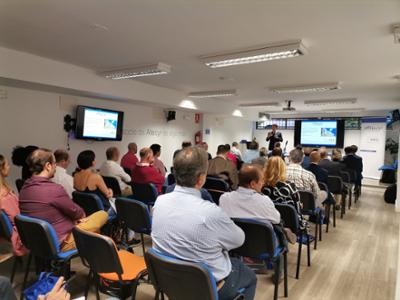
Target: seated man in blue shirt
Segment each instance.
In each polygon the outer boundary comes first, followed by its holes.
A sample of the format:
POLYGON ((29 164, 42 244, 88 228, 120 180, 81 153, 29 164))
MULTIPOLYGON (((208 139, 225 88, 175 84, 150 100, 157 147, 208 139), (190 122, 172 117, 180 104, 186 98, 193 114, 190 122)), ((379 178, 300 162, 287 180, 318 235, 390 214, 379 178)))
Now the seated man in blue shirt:
POLYGON ((152 238, 154 248, 165 254, 189 261, 205 263, 210 269, 217 282, 223 284, 218 293, 221 300, 233 299, 237 294, 239 289, 244 288, 245 298, 250 300, 254 298, 257 280, 254 272, 237 259, 229 257, 228 251, 242 245, 245 237, 243 231, 237 226, 232 221, 218 206, 202 199, 199 191, 205 182, 208 166, 207 152, 197 147, 190 147, 179 152, 174 160, 173 166, 177 185, 173 192, 158 197, 153 209, 152 238))

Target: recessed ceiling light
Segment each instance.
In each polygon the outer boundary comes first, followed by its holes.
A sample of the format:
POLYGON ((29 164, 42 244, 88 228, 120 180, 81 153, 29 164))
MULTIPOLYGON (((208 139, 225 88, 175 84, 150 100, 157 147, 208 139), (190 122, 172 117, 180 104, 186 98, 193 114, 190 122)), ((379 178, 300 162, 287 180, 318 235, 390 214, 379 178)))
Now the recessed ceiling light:
POLYGON ((279 59, 290 58, 306 54, 306 50, 300 39, 295 41, 290 41, 275 43, 253 48, 234 52, 204 56, 200 57, 200 58, 208 67, 213 68, 227 67, 237 65, 255 63, 279 59))
POLYGON ((180 107, 188 109, 197 109, 197 107, 193 101, 185 99, 184 101, 183 99, 179 105, 180 107))
POLYGON ((355 112, 355 113, 360 111, 364 111, 367 109, 363 108, 336 108, 338 109, 334 109, 324 110, 324 112, 332 113, 339 112, 355 112))
POLYGON ((327 99, 309 100, 305 100, 304 103, 306 105, 322 105, 341 104, 352 104, 357 103, 357 98, 342 98, 340 99, 327 99))
POLYGON ((238 105, 241 107, 262 107, 266 106, 273 107, 281 106, 282 105, 278 102, 259 102, 255 103, 243 103, 238 105))
POLYGON ((337 90, 341 88, 339 83, 337 82, 333 82, 335 83, 327 83, 315 84, 296 86, 286 86, 269 88, 271 92, 280 94, 281 93, 292 93, 313 92, 323 92, 328 91, 337 90))
POLYGON ((230 89, 232 90, 224 90, 210 91, 192 92, 188 94, 188 97, 195 98, 204 98, 217 97, 236 96, 236 90, 234 89, 230 89))
POLYGON ((239 117, 243 117, 243 115, 241 111, 237 109, 233 111, 232 116, 239 117))
POLYGON ((113 70, 101 72, 98 74, 107 78, 116 80, 121 79, 127 79, 139 77, 159 75, 167 74, 171 72, 171 68, 169 65, 162 63, 158 63, 158 64, 142 66, 138 67, 126 68, 117 70, 113 70))

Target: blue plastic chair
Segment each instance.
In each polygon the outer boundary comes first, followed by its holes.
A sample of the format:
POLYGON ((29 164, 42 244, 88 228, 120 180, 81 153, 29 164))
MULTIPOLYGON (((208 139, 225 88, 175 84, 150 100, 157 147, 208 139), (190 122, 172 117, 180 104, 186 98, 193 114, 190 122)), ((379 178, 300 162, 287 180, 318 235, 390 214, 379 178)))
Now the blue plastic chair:
POLYGON ((70 260, 78 254, 76 249, 64 252, 61 252, 58 238, 54 229, 49 223, 43 220, 19 214, 15 218, 15 223, 22 242, 26 248, 30 250, 22 287, 21 292, 25 289, 32 257, 34 256, 43 260, 51 262, 51 267, 60 266, 61 268, 61 274, 68 279, 70 275, 69 268, 70 260))
MULTIPOLYGON (((202 199, 210 202, 215 203, 210 193, 206 189, 202 188, 200 189, 201 197, 202 199)), ((173 185, 168 185, 166 188, 165 193, 169 193, 173 191, 175 188, 176 184, 171 184, 173 185)))
POLYGON ((229 191, 229 186, 227 182, 222 179, 209 176, 207 176, 206 181, 203 187, 205 189, 209 192, 213 199, 215 204, 219 205, 219 200, 221 195, 224 193, 229 191))
MULTIPOLYGON (((146 252, 145 257, 147 268, 151 282, 156 290, 156 295, 155 299, 159 299, 160 293, 163 300, 164 298, 164 292, 170 299, 179 300, 196 299, 207 300, 218 300, 218 293, 217 284, 215 279, 207 265, 203 263, 198 263, 186 261, 170 256, 161 253, 152 248, 146 252)), ((242 294, 243 290, 240 290, 234 299, 244 299, 242 294)))
POLYGON ((142 202, 148 206, 149 210, 151 209, 151 206, 153 206, 158 196, 157 187, 156 189, 155 185, 150 183, 146 184, 131 183, 133 195, 128 198, 131 198, 142 202))
POLYGON ((278 300, 279 277, 281 260, 280 257, 283 256, 284 264, 284 296, 288 298, 287 258, 287 249, 286 245, 279 245, 273 226, 269 223, 265 223, 251 219, 247 219, 233 218, 234 223, 244 231, 245 235, 245 240, 242 246, 235 249, 231 250, 232 254, 244 257, 249 257, 263 260, 267 263, 273 263, 275 267, 275 279, 274 300, 278 300))

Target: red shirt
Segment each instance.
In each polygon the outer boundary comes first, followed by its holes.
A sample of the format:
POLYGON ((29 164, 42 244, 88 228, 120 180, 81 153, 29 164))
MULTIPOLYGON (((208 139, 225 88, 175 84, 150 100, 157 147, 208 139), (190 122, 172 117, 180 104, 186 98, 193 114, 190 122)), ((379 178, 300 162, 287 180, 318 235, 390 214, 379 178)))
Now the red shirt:
POLYGON ((164 176, 163 176, 159 173, 157 169, 152 166, 147 164, 141 165, 142 164, 137 164, 135 168, 133 169, 131 174, 132 180, 132 182, 140 184, 144 184, 151 183, 155 185, 159 194, 161 194, 163 185, 165 180, 164 176))
POLYGON ((31 217, 41 219, 46 221, 52 225, 60 242, 64 241, 66 237, 70 234, 77 221, 85 216, 84 210, 72 201, 62 186, 53 182, 47 178, 34 175, 24 183, 23 187, 19 195, 19 201, 21 213, 31 217))
POLYGON ((121 161, 121 165, 124 169, 125 168, 132 170, 135 168, 137 163, 138 163, 138 159, 136 156, 136 155, 131 152, 127 152, 122 158, 121 161))
POLYGON ((235 156, 232 152, 228 152, 226 155, 226 158, 234 163, 235 167, 237 167, 237 159, 236 154, 235 156))

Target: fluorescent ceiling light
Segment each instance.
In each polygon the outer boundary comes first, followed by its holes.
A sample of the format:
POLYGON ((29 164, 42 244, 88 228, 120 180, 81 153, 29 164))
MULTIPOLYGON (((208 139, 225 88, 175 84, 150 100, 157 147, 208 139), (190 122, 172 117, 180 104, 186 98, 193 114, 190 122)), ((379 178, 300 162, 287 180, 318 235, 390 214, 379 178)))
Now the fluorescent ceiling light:
POLYGON ((261 107, 268 106, 275 107, 280 106, 282 105, 278 102, 260 102, 256 103, 243 103, 238 105, 241 107, 261 107))
POLYGON ((126 79, 139 77, 159 75, 167 74, 171 72, 171 68, 169 65, 162 63, 157 64, 137 67, 127 68, 116 70, 112 70, 98 73, 100 75, 107 78, 116 80, 121 79, 126 79))
POLYGON ((239 117, 243 117, 243 115, 241 111, 237 109, 233 111, 232 116, 239 117))
POLYGON ((179 105, 180 107, 188 109, 197 109, 197 106, 192 102, 194 101, 188 100, 182 100, 180 104, 179 105))
POLYGON ((270 88, 271 92, 280 94, 281 93, 292 93, 313 92, 322 92, 336 90, 341 88, 339 83, 337 82, 333 82, 335 83, 330 83, 314 84, 310 85, 292 86, 287 86, 270 88))
POLYGON ((188 97, 195 98, 204 98, 221 97, 232 96, 236 96, 236 90, 234 89, 230 89, 232 90, 226 90, 208 91, 196 92, 192 92, 188 94, 188 97))
POLYGON ((363 108, 336 108, 338 109, 334 109, 324 110, 324 112, 332 113, 339 112, 353 112, 355 113, 360 111, 364 111, 367 109, 363 108))
POLYGON ((327 99, 309 100, 305 100, 304 103, 306 105, 332 105, 343 104, 352 104, 357 103, 357 98, 343 98, 341 99, 327 99))
POLYGON ((266 121, 270 119, 270 115, 267 113, 263 112, 259 112, 259 120, 262 121, 266 121))
POLYGON ((213 68, 227 67, 237 65, 255 63, 279 59, 290 58, 306 54, 306 50, 300 39, 295 41, 290 41, 275 43, 253 48, 234 52, 204 56, 200 57, 200 58, 208 67, 213 68))

